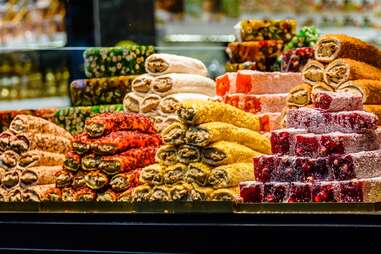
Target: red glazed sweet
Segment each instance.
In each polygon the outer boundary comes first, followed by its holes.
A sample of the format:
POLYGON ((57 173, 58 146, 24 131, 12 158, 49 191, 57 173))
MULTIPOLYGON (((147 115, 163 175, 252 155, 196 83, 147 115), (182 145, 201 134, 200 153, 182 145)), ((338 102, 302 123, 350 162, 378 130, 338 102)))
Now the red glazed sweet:
POLYGON ((243 200, 245 202, 249 202, 258 203, 262 202, 263 198, 263 183, 254 181, 249 181, 245 182, 241 182, 240 185, 240 196, 243 200))

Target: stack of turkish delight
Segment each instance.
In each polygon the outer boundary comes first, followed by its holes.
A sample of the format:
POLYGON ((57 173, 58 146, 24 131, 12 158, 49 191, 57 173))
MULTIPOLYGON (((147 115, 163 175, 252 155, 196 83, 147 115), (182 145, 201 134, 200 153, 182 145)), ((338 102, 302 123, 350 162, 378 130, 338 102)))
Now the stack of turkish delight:
POLYGON ((56 179, 55 174, 62 169, 63 164, 65 157, 65 153, 69 151, 71 135, 66 131, 60 127, 44 119, 28 115, 16 115, 10 125, 9 130, 5 131, 0 134, 0 177, 1 181, 0 196, 0 201, 18 202, 31 201, 58 201, 62 192, 54 186, 56 179))
POLYGON ((373 114, 362 111, 362 97, 345 93, 319 92, 314 98, 313 108, 304 107, 290 110, 287 115, 287 129, 283 129, 272 132, 271 141, 273 155, 254 157, 254 172, 256 181, 241 182, 240 187, 241 198, 246 202, 372 202, 381 201, 381 163, 380 132, 377 128, 377 117, 373 114))
POLYGON ((231 105, 250 113, 257 114, 261 120, 261 131, 267 132, 280 127, 281 112, 286 105, 286 101, 289 90, 302 82, 302 77, 300 73, 292 72, 265 72, 246 70, 242 70, 237 72, 228 73, 216 78, 216 93, 220 101, 231 105))
POLYGON ((125 112, 139 113, 148 116, 157 123, 159 133, 172 123, 178 121, 177 117, 175 113, 181 102, 187 99, 201 99, 206 100, 215 93, 215 82, 211 79, 207 77, 208 73, 206 66, 200 61, 196 59, 188 57, 168 54, 153 54, 145 61, 145 68, 147 73, 136 78, 132 83, 132 92, 127 93, 123 102, 125 112))
POLYGON ((226 50, 229 57, 229 62, 225 65, 227 72, 232 72, 245 69, 264 71, 273 71, 277 64, 277 60, 280 56, 285 45, 287 43, 292 39, 295 34, 296 26, 296 20, 241 20, 235 27, 237 41, 229 44, 226 50))
POLYGON ((257 132, 259 128, 259 118, 252 114, 247 113, 229 105, 217 102, 197 100, 190 100, 182 103, 178 111, 178 116, 181 122, 173 123, 162 132, 162 136, 165 143, 156 153, 156 164, 143 168, 139 180, 145 184, 132 191, 130 200, 135 202, 146 201, 174 201, 178 200, 197 201, 229 201, 236 200, 239 195, 238 182, 253 180, 251 157, 270 153, 270 140, 266 137, 257 132))
POLYGON ((125 195, 140 184, 139 179, 141 168, 154 163, 155 159, 155 154, 158 148, 162 143, 161 138, 156 132, 155 124, 147 118, 139 114, 117 113, 104 113, 87 120, 85 126, 86 132, 73 137, 71 144, 71 149, 66 155, 63 169, 56 173, 56 187, 60 189, 62 194, 59 198, 63 201, 108 201, 113 202, 118 200, 123 201, 125 195))
POLYGON ((312 104, 312 98, 316 92, 325 91, 349 92, 355 95, 359 95, 363 97, 364 111, 375 113, 380 118, 381 110, 381 52, 374 46, 359 39, 344 35, 326 35, 320 37, 314 51, 315 59, 309 61, 302 71, 304 83, 297 86, 291 90, 287 101, 289 108, 301 107, 312 104))

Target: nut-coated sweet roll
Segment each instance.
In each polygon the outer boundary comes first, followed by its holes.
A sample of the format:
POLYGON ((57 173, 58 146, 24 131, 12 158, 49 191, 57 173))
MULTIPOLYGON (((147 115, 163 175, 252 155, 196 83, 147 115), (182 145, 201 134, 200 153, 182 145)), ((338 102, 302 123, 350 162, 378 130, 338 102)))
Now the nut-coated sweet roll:
POLYGON ((37 167, 31 167, 26 169, 21 172, 20 177, 20 181, 21 185, 27 186, 34 185, 41 185, 52 184, 56 183, 56 179, 55 175, 60 171, 62 170, 62 166, 39 166, 37 167))
POLYGON ((157 164, 150 165, 146 167, 143 168, 140 174, 140 182, 143 183, 153 185, 158 185, 163 183, 163 174, 166 167, 160 164, 156 163, 157 164))
POLYGON ((363 104, 371 104, 376 105, 381 104, 381 81, 379 80, 354 80, 345 83, 339 86, 337 90, 339 92, 348 92, 353 94, 362 96, 362 97, 363 104))
POLYGON ((110 185, 113 190, 117 192, 122 192, 127 190, 128 189, 133 188, 139 185, 140 183, 139 178, 141 171, 140 169, 136 169, 127 173, 121 173, 116 175, 112 177, 110 181, 110 185))
POLYGON ((188 169, 185 173, 184 177, 184 181, 188 183, 195 183, 199 185, 200 186, 204 186, 208 183, 207 182, 210 172, 212 168, 208 165, 203 163, 192 163, 188 165, 188 169))
POLYGON ((187 172, 188 168, 188 166, 184 164, 180 163, 177 163, 177 164, 169 166, 164 169, 163 180, 164 184, 173 184, 181 181, 184 180, 186 172, 187 172))
POLYGON ((99 202, 116 202, 118 199, 118 194, 114 191, 110 189, 104 192, 100 193, 99 194, 98 192, 96 201, 99 202))
POLYGON ((212 169, 208 178, 208 183, 215 188, 221 188, 232 187, 237 186, 240 182, 245 181, 254 180, 254 173, 252 163, 237 163, 233 164, 225 165, 212 169))
POLYGON ((64 163, 65 159, 65 155, 61 154, 54 153, 41 151, 37 150, 31 150, 21 155, 18 162, 18 166, 22 168, 36 167, 39 166, 62 166, 64 163))
POLYGON ((324 72, 325 68, 324 64, 314 60, 309 60, 302 70, 302 73, 303 81, 309 84, 313 85, 324 80, 324 72))
POLYGON ((175 146, 171 145, 162 145, 158 150, 155 157, 156 161, 157 162, 164 165, 168 165, 167 166, 176 164, 178 162, 178 158, 177 153, 178 155, 178 150, 175 146))
POLYGON ((90 171, 85 175, 84 180, 87 186, 88 187, 93 190, 97 190, 101 189, 107 185, 109 184, 109 179, 107 175, 99 171, 90 171))
POLYGON ((289 94, 287 98, 287 105, 290 106, 294 106, 292 105, 299 106, 303 106, 308 105, 312 103, 311 92, 312 94, 312 88, 311 84, 303 83, 299 85, 290 90, 289 94))

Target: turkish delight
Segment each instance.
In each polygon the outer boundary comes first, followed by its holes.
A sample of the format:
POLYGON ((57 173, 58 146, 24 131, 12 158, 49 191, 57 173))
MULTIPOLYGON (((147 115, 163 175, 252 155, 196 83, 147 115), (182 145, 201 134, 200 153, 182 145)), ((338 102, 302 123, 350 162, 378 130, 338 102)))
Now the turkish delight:
POLYGON ((288 203, 299 202, 310 202, 311 200, 311 188, 312 184, 310 183, 304 183, 296 182, 292 182, 290 186, 289 192, 289 196, 287 200, 288 203))
POLYGON ((381 104, 381 81, 379 80, 353 80, 340 85, 337 89, 338 92, 347 92, 351 93, 355 96, 362 96, 362 97, 363 104, 371 104, 376 105, 381 104))
POLYGON ((348 111, 357 110, 363 110, 362 97, 360 96, 356 96, 350 93, 340 92, 318 92, 312 96, 312 100, 315 108, 323 111, 332 112, 348 111))
POLYGON ((284 72, 301 72, 308 61, 309 60, 314 58, 314 48, 306 47, 305 48, 301 48, 293 49, 287 51, 281 55, 281 71, 284 72))
POLYGON ((276 113, 258 113, 257 116, 259 117, 260 121, 260 131, 263 132, 268 132, 282 128, 282 113, 278 112, 276 113))
POLYGON ((263 65, 257 65, 257 63, 253 61, 248 61, 241 63, 232 63, 228 61, 229 62, 225 63, 225 71, 228 72, 236 72, 240 70, 255 70, 266 71, 270 71, 271 67, 272 66, 266 66, 262 64, 263 65), (259 69, 262 68, 264 69, 259 69))
POLYGON ((290 128, 292 129, 283 129, 272 131, 270 140, 271 142, 272 153, 275 154, 279 154, 283 155, 287 154, 291 155, 294 154, 295 146, 295 136, 298 134, 303 134, 307 132, 305 129, 294 129, 290 128))
POLYGON ((265 41, 261 41, 239 42, 233 42, 229 43, 226 49, 230 62, 235 63, 240 63, 248 61, 256 62, 258 69, 267 69, 266 66, 270 66, 275 63, 277 58, 281 55, 283 47, 283 41, 279 40, 267 40, 265 41))
POLYGON ((229 72, 217 77, 216 80, 216 95, 219 96, 223 96, 228 93, 234 93, 234 90, 236 86, 236 81, 237 73, 235 72, 229 72))
POLYGON ((319 36, 319 31, 316 27, 312 26, 304 26, 306 27, 302 27, 299 31, 291 40, 285 47, 285 50, 295 49, 299 48, 310 47, 314 47, 318 40, 319 36))
POLYGON ((306 108, 300 108, 298 109, 290 109, 288 112, 286 121, 289 128, 293 128, 306 129, 310 132, 315 133, 328 133, 337 131, 347 133, 363 133, 377 128, 377 123, 378 119, 374 114, 361 111, 326 112, 322 112, 318 110, 314 109, 306 108))

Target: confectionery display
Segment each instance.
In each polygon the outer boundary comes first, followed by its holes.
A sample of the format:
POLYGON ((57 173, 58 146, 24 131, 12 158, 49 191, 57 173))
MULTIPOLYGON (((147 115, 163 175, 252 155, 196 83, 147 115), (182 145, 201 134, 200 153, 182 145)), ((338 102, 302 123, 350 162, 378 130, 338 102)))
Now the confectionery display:
POLYGON ((271 132, 272 155, 259 156, 253 158, 255 181, 240 182, 240 196, 246 202, 342 202, 375 202, 380 201, 380 195, 376 192, 380 189, 381 163, 381 154, 379 138, 380 132, 375 130, 377 118, 374 114, 362 112, 362 102, 360 96, 353 96, 349 93, 319 92, 314 97, 314 108, 302 108, 289 110, 286 118, 287 128, 271 132))
POLYGON ((181 102, 188 99, 197 99, 206 100, 215 95, 215 81, 207 77, 208 73, 207 69, 201 61, 193 58, 170 54, 153 54, 145 61, 145 68, 147 73, 136 78, 132 83, 132 92, 126 94, 123 101, 124 111, 127 112, 143 114, 155 121, 160 132, 174 122, 179 121, 176 112, 181 102))

